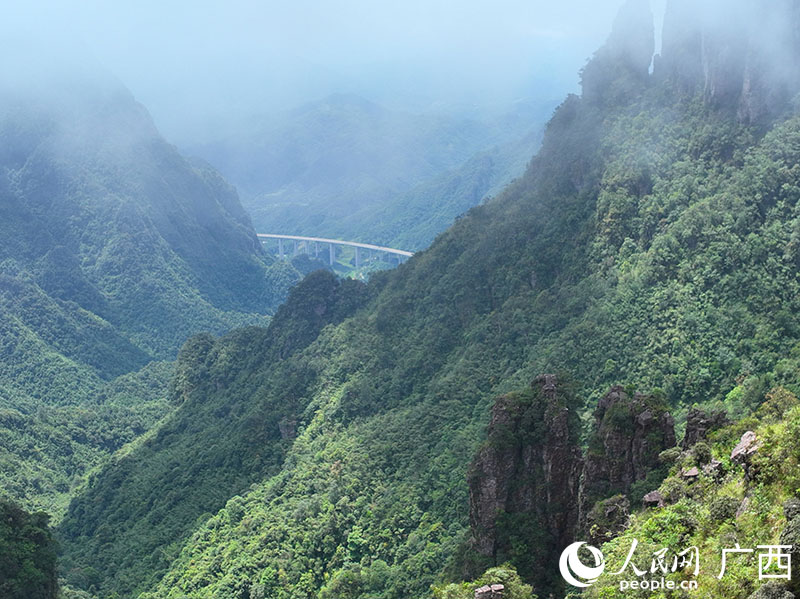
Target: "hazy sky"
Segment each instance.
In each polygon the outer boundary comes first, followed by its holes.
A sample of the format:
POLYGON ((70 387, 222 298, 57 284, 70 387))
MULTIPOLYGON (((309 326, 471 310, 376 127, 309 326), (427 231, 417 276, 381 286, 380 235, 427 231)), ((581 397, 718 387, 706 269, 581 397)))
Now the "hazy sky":
MULTIPOLYGON (((621 0, 490 0, 397 0, 391 3, 366 0, 213 1, 203 0, 87 0, 57 1, 36 0, 4 5, 1 32, 34 41, 42 47, 68 53, 80 47, 118 76, 150 110, 163 132, 179 137, 192 126, 224 116, 274 110, 336 92, 357 93, 387 104, 419 110, 499 106, 519 98, 556 99, 577 88, 577 71, 606 38, 621 0)), ((654 10, 663 12, 663 0, 656 0, 654 10)))

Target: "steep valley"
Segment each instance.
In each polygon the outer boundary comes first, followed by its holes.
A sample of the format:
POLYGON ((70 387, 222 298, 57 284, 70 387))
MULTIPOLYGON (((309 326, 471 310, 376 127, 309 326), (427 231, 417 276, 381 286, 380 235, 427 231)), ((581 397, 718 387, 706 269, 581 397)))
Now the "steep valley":
MULTIPOLYGON (((559 577, 559 553, 573 541, 588 541, 616 565, 637 540, 644 555, 696 545, 704 559, 699 592, 724 599, 794 598, 797 581, 761 583, 754 554, 718 577, 722 547, 793 543, 798 539, 800 390, 800 110, 800 54, 796 1, 759 1, 722 15, 719 3, 669 0, 657 56, 653 15, 645 0, 626 1, 607 40, 581 71, 581 94, 568 96, 556 110, 526 171, 494 198, 473 207, 399 268, 374 274, 366 284, 316 270, 301 280, 292 266, 264 255, 235 193, 212 168, 190 163, 158 137, 140 107, 116 87, 103 91, 62 136, 52 118, 0 119, 16 150, 3 150, 2 211, 0 306, 3 317, 0 433, 26 431, 3 444, 0 464, 24 464, 23 475, 1 470, 15 501, 54 512, 64 599, 314 599, 369 598, 495 599, 491 584, 504 584, 503 598, 653 596, 643 590, 625 592, 610 572, 582 592, 559 577), (118 133, 97 138, 75 131, 84 120, 118 133)), ((0 531, 51 570, 52 555, 26 543, 23 527, 50 548, 42 516, 5 508, 19 526, 0 531)), ((664 577, 684 581, 688 571, 674 571, 664 577)))

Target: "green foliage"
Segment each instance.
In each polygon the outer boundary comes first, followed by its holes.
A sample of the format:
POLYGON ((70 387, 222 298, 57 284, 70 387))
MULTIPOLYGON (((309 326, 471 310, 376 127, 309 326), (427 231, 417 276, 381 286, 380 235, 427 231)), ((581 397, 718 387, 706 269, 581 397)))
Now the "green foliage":
POLYGON ((262 365, 277 363, 309 345, 326 325, 339 322, 355 312, 365 299, 365 286, 355 281, 340 281, 327 271, 316 271, 291 290, 289 302, 278 310, 268 329, 240 329, 218 340, 204 334, 190 339, 180 351, 170 390, 171 404, 179 406, 156 431, 131 452, 117 457, 100 475, 92 478, 71 506, 59 529, 63 547, 62 569, 70 586, 86 589, 95 584, 102 592, 118 592, 125 597, 154 583, 177 556, 186 537, 225 505, 223 521, 212 519, 218 527, 222 522, 255 528, 259 519, 241 520, 245 509, 241 498, 228 499, 238 493, 246 493, 250 485, 277 473, 296 435, 308 402, 304 389, 316 374, 313 365, 252 376, 262 365))
POLYGON ((71 497, 84 485, 90 472, 109 462, 112 453, 129 451, 171 410, 164 393, 173 370, 169 364, 186 338, 201 331, 220 333, 245 324, 264 324, 300 274, 291 267, 276 277, 270 257, 263 253, 234 189, 207 165, 191 165, 160 137, 145 110, 117 83, 101 74, 70 86, 63 80, 41 82, 42 87, 0 90, 0 139, 0 308, 0 497, 16 500, 26 509, 43 509, 60 520, 71 497))
POLYGON ((234 191, 206 166, 192 167, 161 139, 144 111, 125 90, 100 78, 69 89, 50 89, 49 100, 3 90, 0 123, 4 147, 0 154, 0 459, 0 493, 34 509, 45 509, 58 519, 89 471, 107 460, 110 454, 151 428, 168 410, 163 391, 170 367, 152 361, 172 358, 188 335, 203 330, 218 332, 247 323, 263 323, 298 275, 272 286, 266 276, 270 259, 262 254, 234 191))
POLYGON ((512 599, 537 599, 531 586, 523 583, 513 566, 508 563, 498 567, 490 568, 474 581, 468 582, 435 585, 432 590, 434 599, 474 599, 474 590, 486 585, 500 584, 504 586, 502 597, 512 599))
POLYGON ((723 522, 732 518, 735 516, 741 502, 738 498, 726 496, 718 496, 709 504, 709 517, 712 522, 718 523, 723 522))
POLYGON ((659 455, 659 461, 667 466, 671 466, 680 458, 681 454, 681 449, 678 447, 674 447, 663 451, 659 455))
POLYGON ((628 495, 633 506, 640 506, 645 495, 660 485, 668 473, 668 467, 664 466, 652 468, 648 471, 645 478, 632 484, 628 495))
POLYGON ((698 466, 701 466, 709 463, 712 458, 712 451, 710 446, 705 442, 699 441, 692 447, 691 452, 698 466))
MULTIPOLYGON (((75 501, 65 527, 67 559, 76 570, 95 568, 105 589, 149 588, 149 598, 224 596, 314 597, 325 587, 342 593, 346 580, 380 597, 424 596, 445 570, 455 579, 451 562, 468 529, 467 465, 483 438, 491 398, 527 386, 537 373, 570 370, 589 406, 614 383, 664 390, 653 409, 675 409, 724 401, 731 412, 745 417, 763 402, 766 391, 779 386, 798 392, 798 332, 787 315, 800 312, 796 231, 800 231, 800 117, 776 123, 765 136, 692 98, 675 99, 655 84, 606 107, 571 96, 555 111, 542 148, 526 173, 500 197, 471 210, 425 250, 394 271, 374 274, 364 293, 364 305, 340 322, 293 321, 318 304, 312 296, 296 295, 282 311, 292 326, 266 334, 249 328, 223 340, 182 375, 180 413, 161 428, 158 435, 97 476, 89 493, 75 501), (372 568, 388 572, 383 588, 373 586, 372 568), (293 442, 280 438, 280 429, 297 433, 293 442), (120 568, 110 573, 107 563, 113 553, 120 568)), ((680 543, 706 524, 706 508, 698 508, 694 496, 707 490, 674 476, 663 482, 662 493, 674 505, 647 526, 648 543, 680 543)), ((799 488, 792 444, 776 445, 788 448, 778 459, 765 459, 757 468, 765 484, 799 488)), ((718 458, 733 447, 743 431, 734 427, 713 437, 712 453, 718 458)), ((656 472, 633 491, 637 496, 653 489, 665 472, 656 472)), ((751 499, 772 520, 769 492, 751 499)))
POLYGON ((97 387, 91 400, 85 400, 78 405, 60 406, 25 406, 22 410, 11 407, 0 407, 0 497, 11 498, 28 509, 45 510, 57 519, 61 518, 70 499, 85 481, 90 471, 106 463, 111 454, 150 430, 170 409, 165 397, 165 388, 173 372, 171 364, 154 362, 137 372, 121 376, 97 387))
MULTIPOLYGON (((491 398, 525 386, 535 375, 567 368, 580 383, 577 394, 593 401, 614 382, 664 390, 662 410, 720 401, 743 420, 711 439, 711 454, 725 459, 726 478, 721 485, 705 475, 691 485, 674 472, 660 487, 671 506, 643 514, 623 536, 603 547, 612 561, 622 558, 634 533, 645 551, 695 542, 711 556, 734 535, 745 546, 777 540, 781 499, 800 493, 800 420, 795 407, 781 413, 780 406, 798 392, 800 284, 796 275, 800 260, 800 117, 777 121, 765 135, 694 99, 669 97, 662 84, 634 86, 627 71, 597 63, 585 76, 608 87, 603 98, 568 97, 549 123, 543 148, 526 173, 498 198, 470 210, 430 246, 393 272, 375 274, 367 287, 312 273, 277 313, 268 330, 247 327, 218 340, 195 336, 182 351, 170 395, 174 412, 95 474, 72 504, 59 530, 64 540, 64 572, 70 586, 151 599, 215 597, 313 598, 319 596, 423 597, 448 572, 468 530, 467 465, 482 441, 491 398), (749 487, 727 457, 742 431, 756 423, 766 449, 754 456, 749 487), (749 502, 732 524, 730 499, 745 500, 749 502), (760 424, 751 417, 771 390, 760 424)), ((130 101, 125 109, 85 113, 86 128, 55 139, 28 129, 17 151, 2 153, 0 240, 3 273, 1 390, 12 451, 29 465, 67 456, 75 438, 54 436, 44 461, 35 454, 52 429, 44 421, 27 432, 24 418, 44 404, 85 406, 110 379, 155 357, 171 357, 181 342, 197 332, 262 321, 296 274, 288 264, 273 265, 262 254, 233 192, 208 168, 190 166, 154 133, 149 122, 130 101)), ((751 563, 743 561, 724 582, 703 579, 709 596, 740 597, 752 589, 751 563)), ((106 439, 89 419, 89 446, 107 453, 140 433, 134 412, 108 411, 109 419, 125 412, 135 421, 106 439)), ((517 561, 540 530, 512 516, 502 523, 517 561)), ((611 412, 613 426, 629 426, 628 414, 611 412)), ((79 475, 93 462, 94 453, 77 459, 79 475)), ((591 591, 613 597, 615 589, 602 584, 591 591)), ((542 422, 532 408, 529 435, 542 422)), ((82 428, 59 412, 75 435, 82 428)))
MULTIPOLYGON (((660 488, 669 503, 666 507, 648 509, 633 516, 631 525, 622 535, 601 547, 607 564, 606 572, 619 569, 634 539, 639 540, 636 565, 642 568, 649 564, 653 552, 665 547, 676 552, 694 546, 699 549, 700 571, 696 578, 687 572, 669 573, 665 578, 675 580, 697 580, 699 587, 695 592, 724 599, 745 599, 760 587, 757 545, 791 544, 788 539, 795 534, 797 519, 787 521, 781 506, 797 501, 797 470, 800 442, 797 432, 800 425, 800 410, 795 406, 787 410, 782 421, 775 422, 768 414, 760 421, 751 419, 747 424, 763 443, 752 458, 746 478, 742 466, 731 463, 728 457, 741 432, 741 424, 734 424, 722 430, 710 444, 711 452, 724 462, 719 478, 702 472, 698 480, 687 485, 681 478, 681 466, 676 467, 660 488), (724 576, 720 579, 722 548, 733 548, 735 542, 744 548, 756 549, 755 553, 729 557, 724 576)), ((650 591, 620 591, 617 577, 605 574, 586 592, 589 598, 600 597, 607 599, 635 596, 649 597, 650 591)))
POLYGON ((394 247, 415 251, 424 249, 457 218, 473 207, 501 192, 508 183, 524 172, 527 163, 538 147, 542 135, 537 131, 522 138, 480 152, 461 165, 424 182, 401 194, 389 195, 383 202, 367 204, 347 221, 358 223, 360 230, 354 232, 366 240, 368 231, 371 241, 394 247))
POLYGON ((58 592, 56 576, 56 546, 48 526, 48 515, 40 512, 32 514, 27 513, 14 504, 0 499, 0 569, 0 595, 5 599, 56 599, 58 592))
POLYGON ((239 190, 259 232, 282 232, 361 241, 412 250, 426 248, 437 234, 449 226, 456 217, 498 191, 513 178, 521 174, 540 141, 539 131, 551 107, 526 107, 499 122, 485 123, 442 115, 416 115, 386 108, 356 96, 337 94, 285 113, 261 117, 237 134, 192 148, 193 152, 212 161, 239 190))

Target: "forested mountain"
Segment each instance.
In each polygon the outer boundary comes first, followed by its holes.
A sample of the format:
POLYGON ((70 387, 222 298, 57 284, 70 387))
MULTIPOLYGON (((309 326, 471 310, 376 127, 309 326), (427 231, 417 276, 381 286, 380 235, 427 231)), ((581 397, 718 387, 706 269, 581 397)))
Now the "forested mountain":
POLYGON ((358 96, 339 94, 300 107, 287 113, 252 119, 240 127, 229 126, 205 143, 191 146, 188 150, 213 163, 238 189, 258 231, 329 237, 382 243, 404 242, 403 249, 425 248, 454 218, 524 171, 525 164, 538 146, 540 128, 546 117, 544 109, 525 106, 530 113, 525 121, 518 115, 488 123, 442 116, 409 114, 383 107, 358 96), (525 123, 523 131, 513 126, 520 121, 525 123))
MULTIPOLYGON (((128 345, 112 337, 103 339, 114 359, 105 354, 103 367, 115 375, 146 359, 141 353, 170 356, 197 327, 193 319, 221 330, 236 320, 224 312, 265 313, 276 306, 287 289, 272 289, 264 273, 271 260, 264 256, 234 191, 210 167, 190 164, 160 137, 145 110, 116 81, 88 75, 49 79, 45 91, 9 86, 2 89, 2 130, 3 264, 6 275, 35 286, 51 299, 75 304, 75 308, 96 314, 129 338, 128 345), (22 272, 29 272, 31 281, 25 281, 22 272)), ((81 360, 100 368, 96 358, 81 355, 81 360)), ((65 339, 63 332, 53 338, 65 339)))
MULTIPOLYGON (((179 405, 155 437, 94 477, 85 493, 75 499, 61 528, 66 575, 76 584, 93 584, 105 595, 134 596, 167 566, 169 571, 141 598, 216 597, 425 597, 470 598, 475 587, 459 580, 502 581, 527 594, 511 566, 541 595, 565 592, 555 574, 556 548, 594 517, 598 544, 620 531, 602 520, 604 500, 639 508, 644 497, 672 469, 650 527, 636 528, 656 539, 661 521, 695 531, 712 545, 723 529, 703 526, 717 471, 730 473, 715 522, 729 532, 731 519, 776 538, 795 510, 761 519, 760 504, 795 493, 787 469, 795 462, 792 420, 770 429, 770 401, 791 406, 800 387, 798 313, 800 249, 800 117, 791 98, 799 91, 793 3, 759 3, 735 19, 711 2, 669 1, 662 50, 652 70, 654 23, 645 0, 627 1, 610 37, 582 71, 582 95, 567 97, 548 125, 541 149, 523 176, 496 199, 472 209, 426 249, 393 272, 378 274, 340 311, 337 287, 316 275, 284 305, 286 330, 276 317, 269 330, 246 329, 219 340, 195 339, 185 347, 173 385, 179 405), (731 448, 733 437, 752 425, 775 442, 762 471, 771 486, 732 511, 729 504, 749 493, 741 463, 729 459, 717 470, 691 473, 703 482, 693 493, 673 482, 690 463, 704 465, 731 448), (713 448, 675 449, 673 419, 700 438, 686 411, 695 404, 741 419, 713 448), (173 544, 173 537, 147 538, 164 523, 171 508, 197 527, 185 543, 173 544), (215 483, 216 503, 228 492, 227 505, 209 516, 199 501, 185 499, 210 484, 203 469, 193 470, 198 453, 215 483), (574 493, 579 473, 592 476, 589 492, 574 493), (298 343, 288 341, 295 320, 305 324, 298 343), (579 516, 562 513, 578 504, 589 502, 579 516), (137 559, 159 544, 144 568, 137 559), (227 466, 237 480, 214 475, 227 466), (191 442, 195 439, 220 439, 215 446, 191 442), (151 517, 153 528, 137 524, 151 517)), ((716 587, 714 596, 744 598, 754 584, 716 587)))
POLYGON ((12 503, 2 500, 0 504, 0 548, 2 548, 2 560, 0 560, 0 592, 5 599, 57 599, 59 594, 56 573, 56 547, 52 535, 48 528, 48 515, 43 513, 28 514, 12 503))
MULTIPOLYGON (((403 193, 391 196, 389 201, 367 204, 347 218, 345 222, 357 224, 361 229, 360 237, 366 241, 413 251, 424 249, 459 216, 488 198, 500 193, 507 184, 523 173, 530 158, 538 148, 541 140, 541 132, 537 130, 520 139, 490 148, 473 156, 462 165, 426 181, 403 193)), ((346 236, 348 231, 342 228, 341 235, 346 236)))
POLYGON ((153 361, 172 360, 187 337, 204 330, 219 333, 247 323, 264 323, 299 276, 290 266, 276 264, 263 252, 234 190, 209 166, 189 163, 159 135, 146 111, 116 79, 87 67, 63 66, 56 60, 53 65, 21 74, 9 67, 0 78, 0 365, 0 494, 58 515, 84 474, 115 450, 147 430, 167 412, 165 386, 172 372, 168 364, 153 361))
POLYGON ((277 473, 294 438, 304 407, 304 398, 294 393, 301 392, 310 371, 297 371, 279 385, 270 372, 259 370, 264 360, 281 361, 307 346, 327 324, 342 322, 365 300, 364 284, 351 280, 339 281, 327 270, 313 273, 291 291, 290 300, 278 310, 268 329, 245 328, 217 340, 207 334, 190 339, 180 352, 170 394, 171 404, 179 406, 175 414, 135 450, 115 460, 99 478, 93 477, 85 491, 89 503, 73 506, 62 529, 68 535, 82 540, 61 566, 70 585, 86 588, 96 585, 105 590, 111 587, 125 596, 133 596, 159 580, 201 518, 219 510, 233 493, 245 492, 251 484, 277 473), (214 400, 205 401, 218 392, 222 394, 214 400))

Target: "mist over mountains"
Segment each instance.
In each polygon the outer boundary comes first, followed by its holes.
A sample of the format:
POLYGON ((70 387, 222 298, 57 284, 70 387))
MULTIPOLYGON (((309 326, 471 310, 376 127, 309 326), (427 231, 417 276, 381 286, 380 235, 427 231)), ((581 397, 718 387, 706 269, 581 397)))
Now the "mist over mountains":
POLYGON ((270 312, 282 296, 266 284, 265 273, 272 261, 263 253, 234 190, 208 166, 193 166, 160 137, 145 110, 114 79, 53 79, 46 94, 28 89, 4 91, 2 98, 3 176, 6 215, 3 242, 9 269, 25 271, 58 298, 130 328, 130 334, 140 338, 144 348, 165 355, 174 350, 189 330, 185 314, 192 313, 224 323, 224 312, 270 312), (163 326, 171 320, 178 329, 171 331, 163 326), (153 287, 144 293, 149 280, 153 287))
MULTIPOLYGON (((790 315, 798 309, 795 243, 797 118, 786 100, 752 118, 740 110, 746 94, 712 59, 716 48, 700 26, 700 51, 686 53, 686 68, 700 64, 699 75, 660 69, 676 58, 668 51, 650 72, 654 38, 652 16, 642 1, 626 3, 607 42, 583 71, 583 95, 567 97, 548 124, 542 148, 523 176, 496 199, 469 211, 425 250, 397 270, 373 277, 349 318, 313 332, 281 360, 272 360, 274 347, 263 338, 281 335, 277 316, 267 333, 246 330, 214 342, 203 338, 187 345, 176 387, 183 400, 164 432, 94 479, 85 496, 77 496, 62 526, 67 567, 74 584, 89 584, 82 572, 112 570, 104 543, 116 537, 132 556, 145 556, 158 539, 136 531, 135 506, 151 503, 153 484, 136 485, 150 475, 192 464, 191 435, 215 435, 233 447, 252 447, 255 411, 264 410, 260 424, 288 447, 273 464, 277 472, 254 484, 238 483, 226 505, 208 518, 187 500, 196 481, 178 478, 161 495, 189 522, 193 513, 202 521, 186 541, 143 570, 135 557, 93 584, 125 593, 172 559, 162 580, 142 597, 200 596, 425 597, 433 584, 439 596, 469 597, 478 583, 508 562, 538 593, 561 593, 554 540, 581 532, 548 529, 548 515, 564 507, 524 499, 568 496, 572 478, 541 478, 538 461, 526 462, 524 455, 579 457, 580 417, 596 412, 586 458, 596 476, 587 508, 602 513, 606 490, 634 507, 671 472, 658 460, 676 437, 667 427, 694 405, 724 410, 734 418, 748 417, 778 389, 794 394, 799 380, 794 350, 799 338, 790 315), (517 471, 515 479, 494 486, 498 496, 469 497, 473 462, 489 481, 517 471), (615 448, 634 444, 648 448, 617 482, 615 448), (485 428, 492 405, 497 419, 516 423, 486 442, 485 428), (550 387, 539 373, 567 370, 574 383, 550 387), (736 90, 728 102, 708 90, 714 80, 736 90), (506 451, 521 458, 512 465, 488 458, 506 451), (272 409, 276 397, 288 398, 289 413, 272 409), (229 418, 238 414, 242 425, 232 436, 229 418), (488 553, 479 541, 491 533, 494 540, 488 553), (232 369, 230 355, 249 357, 232 369), (208 409, 229 415, 216 421, 208 409)), ((339 293, 321 278, 308 278, 286 306, 313 306, 323 315, 339 293)), ((704 523, 715 495, 671 487, 666 515, 694 509, 704 523)), ((219 445, 216 457, 248 481, 261 475, 260 462, 219 445)), ((727 480, 746 492, 741 467, 727 461, 727 480)), ((707 538, 720 530, 710 524, 685 531, 707 538)), ((757 38, 736 39, 744 48, 759 51, 757 38)), ((769 79, 760 91, 771 95, 781 81, 769 79)), ((752 530, 771 538, 781 531, 763 526, 752 530)), ((716 451, 730 453, 731 431, 716 451)), ((682 469, 695 455, 679 453, 682 469)))
MULTIPOLYGON (((340 599, 473 599, 485 585, 502 584, 509 599, 576 595, 558 571, 560 550, 585 538, 616 563, 637 538, 644 552, 697 546, 706 567, 696 578, 703 593, 724 599, 791 598, 800 593, 796 580, 762 585, 755 553, 718 578, 720 547, 799 544, 800 384, 800 131, 797 2, 667 2, 661 35, 647 0, 625 1, 606 40, 580 72, 581 94, 568 94, 549 119, 537 154, 522 158, 538 142, 536 118, 525 128, 524 110, 501 124, 385 108, 359 96, 334 96, 241 129, 204 147, 207 161, 188 159, 161 137, 145 109, 119 83, 93 70, 0 90, 0 388, 0 547, 0 590, 13 599, 55 599, 57 578, 64 599, 340 599), (423 249, 393 271, 375 273, 366 284, 317 270, 302 278, 291 262, 270 257, 256 239, 248 206, 264 226, 324 227, 333 234, 373 235, 423 249), (214 164, 242 180, 243 201, 214 164), (495 189, 525 163, 526 170, 500 192, 495 189)), ((580 595, 618 599, 627 596, 610 572, 580 595)), ((679 582, 692 574, 679 570, 664 577, 679 582)))
POLYGON ((217 166, 229 180, 235 183, 258 231, 328 237, 386 244, 403 240, 398 235, 405 235, 408 250, 424 247, 457 216, 521 173, 539 139, 539 122, 543 122, 551 107, 518 109, 516 114, 489 123, 393 111, 356 96, 338 94, 293 110, 240 124, 238 130, 220 132, 227 137, 186 149, 217 166), (454 178, 462 185, 456 193, 449 189, 454 178), (409 195, 419 196, 412 210, 409 195), (476 168, 480 160, 489 161, 485 166, 476 168), (414 233, 414 229, 424 225, 424 232, 414 233))
POLYGON ((0 459, 6 490, 14 499, 57 515, 87 472, 120 447, 145 432, 167 412, 165 386, 171 374, 170 362, 187 337, 202 331, 221 333, 244 324, 264 323, 300 276, 290 265, 277 265, 263 251, 234 189, 210 166, 190 163, 160 136, 147 112, 116 79, 89 67, 85 70, 32 69, 25 77, 6 76, 0 89, 0 303, 2 342, 0 369, 0 408, 5 423, 0 459))

